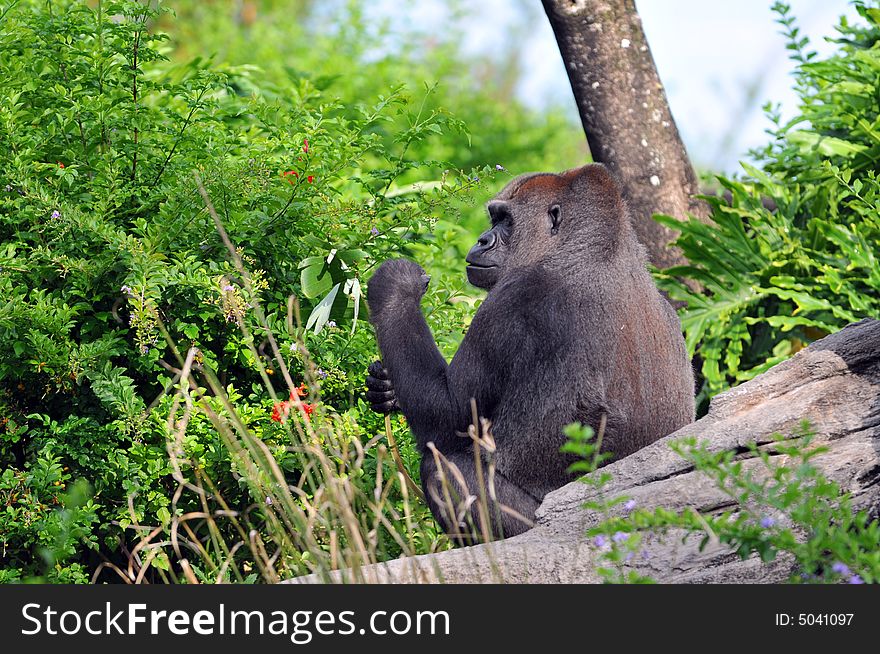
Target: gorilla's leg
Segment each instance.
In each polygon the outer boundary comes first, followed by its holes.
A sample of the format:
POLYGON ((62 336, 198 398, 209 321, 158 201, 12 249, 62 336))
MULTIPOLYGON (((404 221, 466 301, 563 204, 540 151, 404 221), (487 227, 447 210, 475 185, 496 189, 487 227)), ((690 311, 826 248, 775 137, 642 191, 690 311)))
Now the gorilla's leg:
POLYGON ((468 544, 509 537, 526 531, 532 527, 540 500, 513 483, 491 465, 483 462, 478 470, 473 452, 469 449, 459 450, 445 457, 432 448, 422 457, 421 472, 422 482, 428 504, 446 532, 460 544, 468 544))

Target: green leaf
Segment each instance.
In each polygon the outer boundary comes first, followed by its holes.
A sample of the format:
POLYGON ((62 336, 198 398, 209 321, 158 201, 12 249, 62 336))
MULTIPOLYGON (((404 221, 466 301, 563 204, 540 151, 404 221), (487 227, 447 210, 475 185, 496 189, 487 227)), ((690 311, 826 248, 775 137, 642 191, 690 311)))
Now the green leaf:
POLYGON ((744 317, 744 321, 748 324, 752 325, 765 323, 775 328, 779 328, 783 332, 787 332, 796 327, 801 326, 806 326, 815 327, 827 331, 835 331, 835 327, 825 322, 800 316, 783 316, 778 316, 756 317, 748 316, 744 317))
POLYGON ((333 281, 328 267, 325 263, 323 257, 318 257, 319 261, 302 269, 301 274, 301 285, 303 294, 306 298, 313 299, 328 291, 333 285, 333 281))
POLYGON ((366 258, 370 255, 365 251, 360 249, 348 249, 346 250, 340 250, 336 252, 337 257, 349 265, 352 265, 359 260, 366 258))
POLYGON ((305 258, 299 263, 298 268, 304 268, 312 266, 319 264, 323 264, 325 261, 325 256, 310 256, 305 258))
POLYGON ((834 137, 820 135, 814 132, 802 131, 797 131, 787 134, 787 140, 800 149, 803 154, 807 154, 814 150, 820 154, 827 157, 835 156, 850 157, 865 151, 867 146, 834 137))

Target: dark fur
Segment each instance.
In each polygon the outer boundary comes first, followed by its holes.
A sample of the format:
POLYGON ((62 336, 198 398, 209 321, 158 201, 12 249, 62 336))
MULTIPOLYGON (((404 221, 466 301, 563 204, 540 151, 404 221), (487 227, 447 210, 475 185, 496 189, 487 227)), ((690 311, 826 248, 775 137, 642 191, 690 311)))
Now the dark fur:
MULTIPOLYGON (((489 419, 496 444, 494 485, 497 501, 531 520, 543 496, 572 479, 565 469, 573 460, 558 451, 565 440, 562 426, 577 420, 597 428, 602 414, 608 416, 602 448, 621 458, 691 422, 694 417, 693 374, 676 314, 658 292, 646 268, 645 255, 634 234, 618 186, 602 166, 590 165, 560 174, 533 174, 514 179, 490 204, 490 214, 513 222, 493 252, 478 252, 475 259, 496 261, 498 252, 504 252, 503 262, 484 279, 491 292, 478 310, 456 355, 448 365, 438 350, 419 307, 427 279, 419 265, 403 259, 384 262, 368 284, 368 301, 384 364, 371 366, 367 397, 377 411, 402 410, 422 452, 422 481, 434 514, 450 534, 460 532, 460 515, 451 519, 444 510, 431 444, 461 471, 469 493, 480 497, 471 438, 462 435, 471 423, 471 398, 475 398, 479 415, 489 419)), ((508 536, 527 530, 528 524, 491 506, 493 534, 508 536)))

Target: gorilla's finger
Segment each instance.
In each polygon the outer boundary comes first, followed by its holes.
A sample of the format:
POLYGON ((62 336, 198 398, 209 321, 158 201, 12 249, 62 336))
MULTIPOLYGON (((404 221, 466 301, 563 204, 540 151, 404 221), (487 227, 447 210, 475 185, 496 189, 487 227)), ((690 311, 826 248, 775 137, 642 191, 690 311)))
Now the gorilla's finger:
POLYGON ((385 414, 392 413, 398 410, 398 406, 395 400, 376 404, 371 404, 371 409, 375 412, 381 414, 385 414))
POLYGON ((368 375, 365 382, 368 389, 374 391, 389 391, 393 390, 393 385, 389 380, 377 378, 368 375))
POLYGON ((377 360, 369 365, 368 370, 368 374, 374 377, 385 380, 390 379, 387 369, 385 369, 381 361, 377 360))
POLYGON ((367 391, 365 394, 366 400, 372 404, 378 404, 396 400, 393 391, 367 391))

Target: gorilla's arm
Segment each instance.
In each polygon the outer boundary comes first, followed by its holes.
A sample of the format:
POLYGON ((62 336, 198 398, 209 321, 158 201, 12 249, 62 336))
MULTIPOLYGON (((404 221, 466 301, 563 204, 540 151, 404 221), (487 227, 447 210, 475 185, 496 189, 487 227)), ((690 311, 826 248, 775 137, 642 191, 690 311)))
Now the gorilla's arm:
MULTIPOLYGON (((368 301, 384 365, 391 379, 387 390, 393 390, 393 397, 405 417, 423 452, 430 441, 445 455, 471 446, 470 439, 459 437, 472 422, 470 399, 476 399, 479 416, 490 418, 508 383, 530 373, 532 368, 561 347, 565 337, 553 305, 559 296, 546 272, 535 271, 514 275, 494 289, 478 311, 458 351, 449 365, 441 355, 420 309, 420 299, 425 287, 421 268, 410 260, 392 260, 381 265, 368 284, 368 301)), ((367 397, 372 402, 384 397, 380 394, 367 397)))
MULTIPOLYGON (((469 389, 482 396, 474 382, 461 375, 453 381, 449 375, 450 367, 438 349, 420 308, 418 299, 408 298, 397 306, 395 315, 374 311, 371 303, 371 319, 375 327, 383 364, 388 377, 387 391, 393 392, 393 401, 404 415, 422 451, 431 440, 443 451, 464 446, 463 440, 454 435, 465 430, 470 421, 469 396, 459 395, 469 389)), ((367 398, 372 402, 380 397, 376 381, 371 381, 371 389, 367 398)), ((383 372, 375 365, 370 371, 377 381, 383 372)), ((371 280, 370 289, 375 285, 371 280)))

